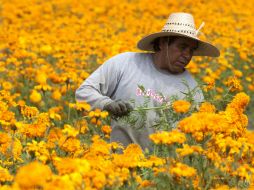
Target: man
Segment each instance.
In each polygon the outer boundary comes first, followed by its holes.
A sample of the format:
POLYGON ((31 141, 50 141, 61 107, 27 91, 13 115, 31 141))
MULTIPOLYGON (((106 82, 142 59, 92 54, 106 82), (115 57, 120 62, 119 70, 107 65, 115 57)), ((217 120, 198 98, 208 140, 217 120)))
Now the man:
MULTIPOLYGON (((131 99, 135 100, 136 105, 143 105, 145 96, 150 98, 149 106, 157 106, 166 101, 168 97, 177 95, 180 98, 184 98, 183 92, 187 91, 186 87, 183 83, 183 80, 187 81, 189 87, 193 89, 198 85, 185 68, 188 64, 193 56, 207 56, 216 57, 220 54, 218 49, 214 46, 206 42, 200 40, 198 37, 199 32, 203 25, 196 31, 194 21, 192 14, 182 13, 174 13, 170 15, 168 20, 161 32, 156 33, 146 36, 138 42, 137 47, 142 50, 151 51, 155 53, 136 53, 128 52, 117 55, 107 61, 102 65, 84 81, 76 92, 76 97, 77 101, 85 101, 90 104, 93 108, 98 108, 105 110, 118 117, 128 114, 133 109, 131 104, 127 102, 131 99), (138 85, 142 85, 146 90, 145 92, 140 89, 138 85)), ((138 143, 143 149, 150 148, 149 134, 156 132, 152 126, 157 115, 151 111, 148 115, 147 125, 143 130, 139 131, 135 130, 130 126, 123 125, 113 120, 112 123, 111 141, 119 142, 126 146, 131 143, 138 143)), ((202 91, 194 97, 196 101, 203 101, 202 91)))

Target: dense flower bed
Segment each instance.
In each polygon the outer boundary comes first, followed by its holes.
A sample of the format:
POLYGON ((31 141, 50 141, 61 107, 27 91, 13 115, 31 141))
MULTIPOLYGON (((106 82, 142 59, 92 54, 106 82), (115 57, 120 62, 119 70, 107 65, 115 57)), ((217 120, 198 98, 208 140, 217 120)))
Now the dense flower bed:
POLYGON ((253 54, 254 41, 253 34, 254 28, 253 17, 254 1, 243 2, 234 0, 190 1, 133 0, 123 1, 96 1, 58 0, 44 1, 2 0, 0 7, 0 150, 0 189, 139 189, 227 189, 232 188, 241 189, 252 188, 252 174, 254 170, 252 133, 246 130, 254 125, 253 99, 254 89, 253 54), (199 105, 189 100, 177 100, 170 107, 162 105, 161 110, 171 116, 178 124, 172 131, 162 127, 161 131, 150 136, 154 144, 154 152, 142 151, 138 145, 133 144, 125 149, 120 144, 108 143, 111 130, 108 113, 100 110, 91 110, 87 103, 75 103, 74 94, 75 90, 90 73, 108 58, 118 53, 128 51, 138 51, 135 44, 142 36, 160 30, 170 13, 179 11, 190 12, 195 16, 198 27, 203 20, 206 24, 200 37, 216 44, 221 49, 221 56, 217 59, 195 57, 188 67, 198 80, 204 92, 207 101, 199 105), (124 154, 117 154, 120 150, 124 154))

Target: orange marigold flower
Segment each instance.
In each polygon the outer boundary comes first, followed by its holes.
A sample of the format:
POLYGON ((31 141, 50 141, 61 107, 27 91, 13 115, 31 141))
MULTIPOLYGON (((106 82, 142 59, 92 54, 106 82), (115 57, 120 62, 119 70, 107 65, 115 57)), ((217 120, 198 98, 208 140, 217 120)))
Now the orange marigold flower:
POLYGON ((81 111, 85 110, 86 111, 90 111, 91 107, 90 105, 85 102, 78 102, 76 103, 69 103, 69 107, 71 108, 75 108, 77 110, 81 111))
POLYGON ((184 148, 177 148, 176 151, 181 157, 185 157, 184 156, 192 154, 194 151, 188 144, 184 144, 183 147, 184 148))
POLYGON ((214 105, 208 102, 203 102, 205 103, 202 103, 199 109, 199 112, 204 112, 215 113, 216 109, 214 105))
POLYGON ((234 77, 229 77, 225 83, 225 85, 229 87, 231 92, 240 91, 241 91, 243 87, 242 88, 241 82, 238 78, 234 77))
POLYGON ((101 127, 101 131, 102 130, 104 134, 110 134, 112 130, 110 126, 108 125, 104 125, 101 127))
POLYGON ((42 72, 38 72, 35 78, 35 81, 40 84, 42 85, 47 83, 47 77, 46 73, 42 72))
POLYGON ((41 94, 37 91, 35 90, 34 89, 30 95, 30 98, 31 102, 36 103, 40 102, 42 98, 41 94))
POLYGON ((165 144, 170 145, 174 143, 184 143, 186 140, 185 134, 180 132, 181 131, 175 130, 173 130, 169 132, 165 131, 163 131, 153 134, 152 134, 148 137, 156 144, 165 144))
POLYGON ((73 137, 68 137, 67 139, 63 137, 59 140, 60 148, 63 150, 67 152, 74 153, 79 150, 80 150, 81 146, 80 146, 81 144, 79 140, 73 137))
POLYGON ((24 117, 31 118, 38 116, 39 112, 39 110, 35 107, 28 106, 24 105, 25 106, 21 106, 21 113, 24 117))
POLYGON ((0 182, 12 181, 13 180, 13 176, 11 175, 7 169, 0 166, 0 182))
POLYGON ((178 100, 172 103, 174 104, 172 105, 175 112, 180 113, 184 113, 188 112, 191 106, 190 102, 183 100, 178 100))
POLYGON ((32 162, 18 169, 18 171, 15 177, 15 182, 23 189, 31 189, 35 187, 43 187, 50 178, 51 180, 52 174, 52 173, 49 167, 50 166, 48 166, 36 161, 37 162, 32 162))
POLYGON ((65 158, 55 157, 53 163, 60 175, 68 174, 76 172, 79 172, 83 174, 83 175, 88 172, 90 171, 90 164, 86 159, 72 158, 65 158))
POLYGON ((55 100, 59 101, 60 100, 61 100, 62 95, 60 91, 58 90, 54 90, 52 93, 51 97, 55 100))
POLYGON ((175 176, 178 177, 194 177, 196 174, 196 169, 193 168, 189 166, 179 162, 171 168, 170 169, 170 173, 175 176))
POLYGON ((250 100, 250 98, 246 93, 242 92, 237 94, 236 94, 232 101, 230 101, 232 102, 228 104, 226 110, 232 108, 236 110, 240 110, 243 111, 248 104, 250 100))
POLYGON ((237 77, 242 77, 243 75, 242 71, 238 70, 233 70, 234 75, 237 77))
POLYGON ((64 127, 63 131, 62 129, 63 134, 64 134, 68 137, 76 137, 79 133, 79 131, 75 129, 75 128, 68 124, 65 124, 64 127))
POLYGON ((210 89, 214 88, 215 84, 215 79, 209 76, 205 76, 204 78, 203 76, 203 80, 206 84, 205 88, 204 89, 205 91, 212 90, 210 89))

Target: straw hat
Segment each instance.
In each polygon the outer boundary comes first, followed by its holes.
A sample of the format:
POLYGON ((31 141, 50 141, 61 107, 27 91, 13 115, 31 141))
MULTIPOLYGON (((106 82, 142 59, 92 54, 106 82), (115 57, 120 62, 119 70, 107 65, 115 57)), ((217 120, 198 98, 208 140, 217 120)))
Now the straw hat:
POLYGON ((194 51, 193 56, 203 56, 218 57, 220 54, 219 50, 213 45, 207 42, 201 41, 198 37, 199 32, 200 34, 200 30, 204 25, 204 21, 197 30, 195 27, 194 19, 192 15, 187 13, 172 13, 169 17, 166 23, 161 32, 151 34, 143 38, 138 42, 137 47, 142 50, 150 51, 154 51, 152 42, 157 38, 161 37, 172 36, 181 36, 191 38, 198 41, 199 43, 198 48, 194 51))

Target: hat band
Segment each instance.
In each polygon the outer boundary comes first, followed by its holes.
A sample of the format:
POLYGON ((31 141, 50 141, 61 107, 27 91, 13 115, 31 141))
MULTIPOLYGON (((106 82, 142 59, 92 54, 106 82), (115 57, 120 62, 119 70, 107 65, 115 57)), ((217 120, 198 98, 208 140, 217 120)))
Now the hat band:
POLYGON ((190 27, 194 29, 195 29, 195 28, 194 24, 190 24, 177 22, 168 22, 170 23, 166 23, 165 26, 170 25, 181 26, 190 27))
POLYGON ((183 30, 169 29, 162 29, 162 32, 170 32, 179 33, 190 36, 194 38, 197 38, 196 33, 196 31, 190 30, 183 30))

